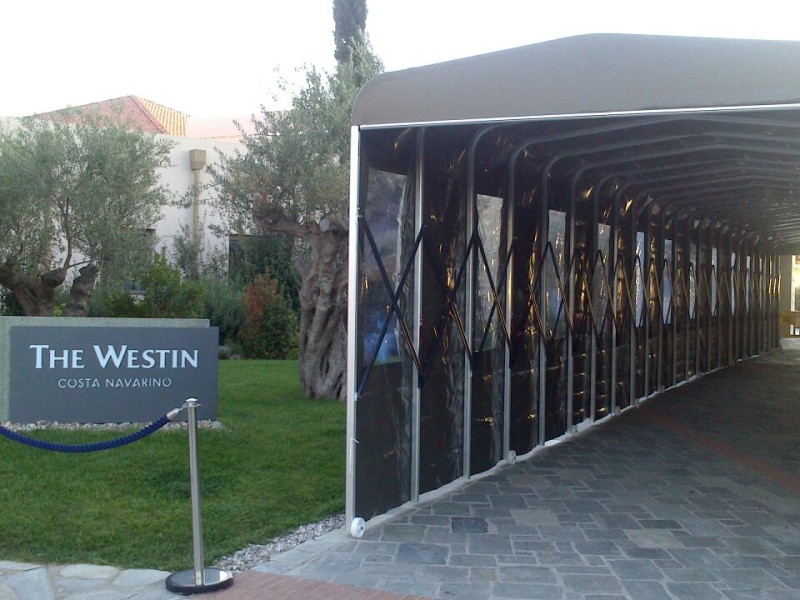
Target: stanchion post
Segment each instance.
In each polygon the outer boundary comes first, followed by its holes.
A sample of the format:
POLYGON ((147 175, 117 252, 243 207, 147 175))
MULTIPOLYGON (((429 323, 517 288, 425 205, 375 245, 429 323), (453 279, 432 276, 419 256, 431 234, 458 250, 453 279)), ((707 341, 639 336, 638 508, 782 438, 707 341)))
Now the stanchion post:
POLYGON ((193 569, 174 573, 166 579, 166 587, 169 591, 182 594, 196 594, 216 591, 229 587, 233 582, 232 573, 216 568, 205 568, 204 560, 201 504, 200 500, 199 469, 197 454, 197 409, 199 404, 196 398, 190 398, 186 400, 189 442, 190 485, 192 512, 193 552, 193 569))
POLYGON ((192 515, 193 549, 195 580, 196 585, 201 586, 205 584, 204 569, 204 559, 201 504, 200 496, 197 449, 197 400, 192 398, 187 400, 188 429, 189 445, 190 487, 191 493, 192 515))

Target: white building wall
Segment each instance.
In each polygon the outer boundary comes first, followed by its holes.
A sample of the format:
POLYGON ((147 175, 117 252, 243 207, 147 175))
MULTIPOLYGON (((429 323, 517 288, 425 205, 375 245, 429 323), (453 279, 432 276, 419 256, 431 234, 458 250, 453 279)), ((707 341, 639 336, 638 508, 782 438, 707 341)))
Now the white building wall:
MULTIPOLYGON (((165 136, 175 143, 171 156, 171 167, 161 170, 161 179, 164 185, 168 187, 177 200, 183 199, 191 200, 195 174, 190 165, 190 151, 195 150, 206 150, 206 165, 217 164, 220 152, 231 155, 238 149, 244 149, 240 142, 204 140, 195 138, 165 136)), ((208 188, 212 180, 204 167, 199 175, 200 189, 200 221, 204 243, 204 253, 227 252, 228 240, 219 238, 211 232, 210 225, 221 225, 221 219, 209 204, 214 192, 208 188)), ((186 206, 169 206, 162 209, 162 219, 154 225, 159 249, 166 246, 168 254, 172 251, 175 237, 186 226, 193 232, 193 210, 190 204, 186 206)))

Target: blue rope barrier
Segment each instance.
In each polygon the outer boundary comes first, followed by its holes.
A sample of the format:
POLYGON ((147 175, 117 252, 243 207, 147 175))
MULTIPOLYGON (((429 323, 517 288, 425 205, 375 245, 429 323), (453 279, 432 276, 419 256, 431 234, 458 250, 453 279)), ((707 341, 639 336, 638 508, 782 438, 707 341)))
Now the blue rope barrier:
POLYGON ((55 443, 37 439, 26 436, 0 425, 0 435, 19 443, 43 450, 66 453, 84 453, 102 451, 120 447, 137 441, 153 433, 175 419, 182 409, 174 409, 156 421, 134 433, 117 438, 100 442, 79 445, 55 443))

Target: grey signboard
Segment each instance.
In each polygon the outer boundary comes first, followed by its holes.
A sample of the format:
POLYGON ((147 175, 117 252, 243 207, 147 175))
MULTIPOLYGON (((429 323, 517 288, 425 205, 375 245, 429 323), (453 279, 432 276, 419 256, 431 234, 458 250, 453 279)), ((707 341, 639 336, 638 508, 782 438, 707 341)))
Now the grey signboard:
POLYGON ((218 332, 216 328, 200 327, 181 328, 12 326, 10 330, 10 368, 9 419, 15 422, 55 421, 64 422, 147 422, 155 420, 173 408, 181 406, 186 398, 195 397, 202 403, 197 415, 202 419, 217 418, 217 354, 218 332))

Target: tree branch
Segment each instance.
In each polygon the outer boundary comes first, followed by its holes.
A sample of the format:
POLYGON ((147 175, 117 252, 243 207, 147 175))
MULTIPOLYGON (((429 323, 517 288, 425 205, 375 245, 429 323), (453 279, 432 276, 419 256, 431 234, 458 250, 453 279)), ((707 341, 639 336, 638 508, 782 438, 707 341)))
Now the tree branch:
POLYGON ((63 224, 66 243, 66 252, 64 260, 62 264, 62 268, 65 272, 69 267, 72 259, 73 249, 73 245, 72 232, 70 224, 68 219, 65 219, 65 223, 63 224))
POLYGON ((314 223, 307 223, 301 224, 289 218, 279 209, 262 208, 258 213, 254 215, 254 220, 263 230, 278 233, 286 233, 298 238, 306 240, 315 233, 315 228, 318 232, 318 225, 314 223))

